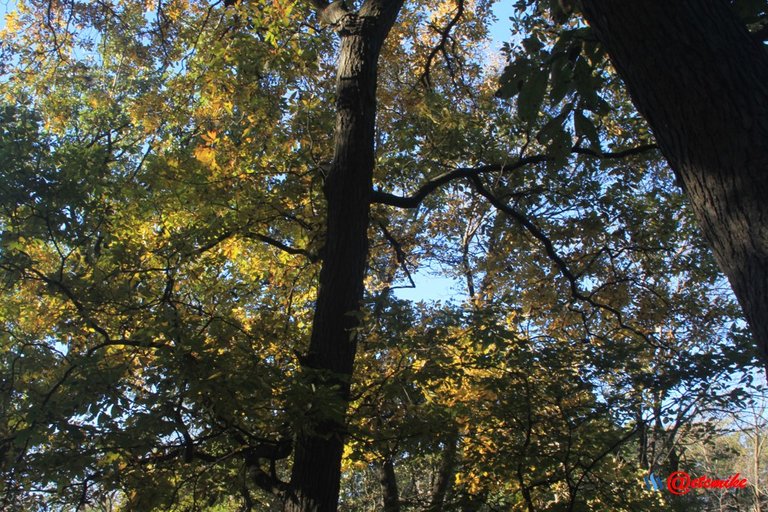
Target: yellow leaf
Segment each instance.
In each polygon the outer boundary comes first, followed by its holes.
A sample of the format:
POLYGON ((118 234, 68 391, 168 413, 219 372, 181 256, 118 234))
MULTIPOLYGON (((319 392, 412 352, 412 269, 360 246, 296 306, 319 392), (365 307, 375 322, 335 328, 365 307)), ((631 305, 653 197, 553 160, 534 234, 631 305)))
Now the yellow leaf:
POLYGON ((201 146, 197 146, 194 151, 194 155, 196 159, 205 165, 210 166, 216 166, 215 157, 215 151, 209 147, 201 146))
POLYGON ((208 144, 212 144, 216 142, 218 140, 217 133, 215 130, 209 130, 202 135, 203 140, 205 140, 208 144))

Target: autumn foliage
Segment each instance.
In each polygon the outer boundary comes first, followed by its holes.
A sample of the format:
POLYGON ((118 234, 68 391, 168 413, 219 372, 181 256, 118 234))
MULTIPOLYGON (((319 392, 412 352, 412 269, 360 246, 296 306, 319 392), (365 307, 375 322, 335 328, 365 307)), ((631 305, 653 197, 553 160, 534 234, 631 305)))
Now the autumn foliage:
POLYGON ((326 262, 329 173, 338 161, 336 60, 344 33, 318 19, 317 1, 208 2, 185 0, 70 2, 26 0, 12 6, 0 35, 0 347, 0 506, 10 510, 267 510, 290 501, 296 440, 343 435, 340 510, 656 510, 669 498, 642 488, 643 475, 686 466, 685 441, 714 435, 714 421, 753 395, 754 354, 740 311, 701 236, 681 190, 587 25, 555 2, 524 3, 506 14, 515 33, 502 52, 488 43, 493 1, 404 2, 378 58, 378 88, 364 294, 348 339, 357 341, 354 372, 340 377, 314 364, 310 347, 321 270, 326 262), (428 297, 428 281, 435 276, 453 279, 453 297, 428 297), (426 300, 407 300, 400 289, 414 284, 426 300))

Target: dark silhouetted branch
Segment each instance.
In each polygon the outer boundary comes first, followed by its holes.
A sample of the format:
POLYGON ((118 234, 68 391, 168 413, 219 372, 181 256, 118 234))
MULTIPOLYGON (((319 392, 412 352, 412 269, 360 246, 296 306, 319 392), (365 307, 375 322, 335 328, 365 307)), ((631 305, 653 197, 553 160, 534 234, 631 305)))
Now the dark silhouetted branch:
POLYGON ((303 255, 313 263, 319 261, 319 256, 305 249, 292 247, 280 241, 263 234, 255 233, 245 233, 246 237, 258 240, 264 242, 292 255, 303 255))
MULTIPOLYGON (((417 208, 426 197, 440 187, 457 179, 475 177, 488 172, 510 172, 527 165, 535 164, 552 161, 553 157, 546 155, 533 155, 535 156, 524 157, 514 162, 507 164, 492 164, 469 168, 458 168, 440 175, 422 185, 412 196, 400 196, 376 190, 372 194, 372 202, 403 208, 417 208)), ((618 159, 636 155, 657 149, 657 145, 649 144, 614 152, 601 153, 588 148, 576 147, 571 148, 571 153, 599 159, 618 159)))
POLYGON ((401 245, 391 234, 387 229, 383 222, 379 223, 379 224, 386 239, 394 249, 396 254, 396 260, 405 273, 410 283, 412 289, 416 287, 416 286, 408 269, 406 255, 401 245))
POLYGON ((558 253, 549 237, 521 212, 503 202, 486 188, 479 176, 475 175, 470 178, 478 193, 487 199, 495 207, 509 216, 524 228, 536 239, 541 242, 548 257, 556 266, 561 275, 568 281, 572 297, 609 313, 614 316, 620 327, 640 337, 653 346, 659 346, 648 335, 625 323, 622 313, 612 306, 595 300, 591 295, 584 294, 579 288, 578 279, 571 271, 567 263, 558 253))
POLYGON ((431 68, 434 60, 438 53, 442 53, 450 67, 450 62, 445 47, 450 36, 451 31, 463 15, 464 11, 464 0, 457 0, 457 11, 449 22, 442 30, 438 30, 440 36, 440 40, 436 46, 431 50, 426 60, 421 78, 421 80, 427 88, 432 88, 431 77, 431 68))

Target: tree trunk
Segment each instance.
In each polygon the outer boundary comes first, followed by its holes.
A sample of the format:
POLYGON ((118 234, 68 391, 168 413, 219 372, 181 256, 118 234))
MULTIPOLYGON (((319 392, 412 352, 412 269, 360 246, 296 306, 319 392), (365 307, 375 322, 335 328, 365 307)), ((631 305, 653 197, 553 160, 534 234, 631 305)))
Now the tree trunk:
POLYGON ((391 457, 387 457, 379 467, 379 477, 383 498, 383 512, 400 512, 399 494, 395 470, 393 461, 391 457))
POLYGON ((429 512, 440 512, 443 510, 446 496, 451 486, 456 466, 456 462, 459 438, 458 431, 453 431, 445 441, 445 447, 442 453, 441 460, 436 480, 433 487, 429 512))
POLYGON ((337 509, 345 431, 345 419, 355 354, 368 251, 369 208, 374 164, 374 140, 377 68, 380 49, 399 11, 402 1, 367 0, 358 13, 347 12, 339 1, 325 6, 321 15, 341 36, 336 85, 337 96, 334 157, 324 187, 327 203, 326 238, 309 350, 302 362, 303 379, 318 397, 335 396, 338 402, 331 404, 321 398, 312 403, 306 424, 297 432, 289 493, 284 501, 284 510, 294 512, 332 512, 337 509))
POLYGON ((652 128, 663 153, 683 183, 696 216, 720 267, 730 281, 768 368, 768 54, 763 44, 752 37, 725 0, 582 0, 583 12, 628 88, 635 104, 652 128))
POLYGON ((638 409, 636 419, 638 426, 639 436, 638 434, 639 446, 638 463, 643 470, 650 470, 650 467, 648 457, 648 430, 647 425, 642 416, 642 409, 638 409))

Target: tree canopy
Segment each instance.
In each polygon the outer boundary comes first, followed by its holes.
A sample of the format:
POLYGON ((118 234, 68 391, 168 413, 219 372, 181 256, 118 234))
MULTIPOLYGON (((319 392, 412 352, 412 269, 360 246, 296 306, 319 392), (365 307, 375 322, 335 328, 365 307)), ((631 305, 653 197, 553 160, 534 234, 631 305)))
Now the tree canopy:
MULTIPOLYGON (((511 39, 500 52, 488 44, 494 2, 485 0, 324 2, 245 0, 70 1, 20 0, 10 9, 0 36, 0 277, 0 433, 1 505, 10 510, 455 510, 649 510, 713 505, 705 495, 673 497, 643 488, 643 476, 682 468, 707 471, 706 450, 740 443, 735 435, 720 437, 724 417, 734 418, 763 388, 753 379, 760 355, 727 279, 735 282, 709 229, 700 232, 701 208, 687 195, 692 173, 670 156, 667 140, 638 113, 596 32, 568 2, 520 1, 510 11, 511 39), (397 293, 432 274, 453 278, 457 295, 442 301, 406 301, 397 293)), ((740 16, 758 38, 766 12, 764 2, 734 2, 740 16)), ((760 502, 760 471, 751 483, 760 502)))

